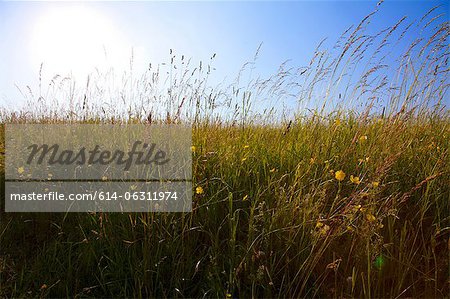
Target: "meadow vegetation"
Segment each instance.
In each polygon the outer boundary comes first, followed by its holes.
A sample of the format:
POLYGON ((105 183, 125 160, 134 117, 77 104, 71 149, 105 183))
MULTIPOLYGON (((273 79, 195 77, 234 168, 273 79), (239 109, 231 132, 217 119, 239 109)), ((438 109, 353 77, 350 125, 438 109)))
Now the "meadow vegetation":
POLYGON ((268 78, 246 78, 255 61, 247 64, 232 84, 211 87, 208 80, 213 70, 212 62, 193 66, 190 60, 170 52, 170 63, 151 67, 139 77, 130 70, 118 84, 110 85, 114 72, 94 73, 80 89, 70 78, 56 77, 37 91, 23 92, 34 108, 17 111, 2 109, 1 164, 4 181, 4 123, 191 123, 193 130, 193 212, 186 213, 0 213, 0 297, 13 297, 351 297, 362 298, 445 297, 449 292, 450 174, 449 147, 450 143, 448 22, 432 10, 421 19, 410 22, 405 18, 377 33, 370 33, 370 21, 377 16, 378 8, 346 32, 330 50, 318 47, 309 65, 297 68, 282 63, 278 73, 268 78), (294 111, 278 110, 284 103, 296 102, 294 111))

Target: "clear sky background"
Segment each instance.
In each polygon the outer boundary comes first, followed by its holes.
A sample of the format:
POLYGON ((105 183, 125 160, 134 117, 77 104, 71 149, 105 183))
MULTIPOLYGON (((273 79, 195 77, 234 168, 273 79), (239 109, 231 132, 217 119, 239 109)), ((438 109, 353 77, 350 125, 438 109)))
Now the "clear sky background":
MULTIPOLYGON (((70 72, 82 79, 96 66, 113 66, 118 69, 126 68, 133 48, 135 67, 138 71, 147 67, 148 63, 157 64, 169 59, 169 49, 174 49, 175 53, 190 58, 195 63, 201 60, 206 61, 215 53, 215 80, 219 81, 226 77, 235 77, 244 62, 252 60, 258 46, 263 43, 257 64, 257 72, 263 75, 273 74, 284 60, 291 59, 291 65, 302 66, 309 62, 318 43, 327 36, 331 46, 344 30, 356 23, 373 10, 378 1, 291 1, 287 2, 271 1, 258 2, 216 1, 193 2, 189 1, 170 2, 156 1, 138 2, 0 2, 0 107, 13 108, 23 103, 23 98, 15 86, 23 88, 28 85, 35 90, 38 81, 40 64, 43 63, 43 77, 47 80, 55 74, 66 75, 70 72)), ((449 1, 392 1, 386 0, 371 25, 374 32, 394 23, 404 15, 410 20, 419 19, 433 6, 442 5, 435 14, 442 13, 449 17, 449 1)))

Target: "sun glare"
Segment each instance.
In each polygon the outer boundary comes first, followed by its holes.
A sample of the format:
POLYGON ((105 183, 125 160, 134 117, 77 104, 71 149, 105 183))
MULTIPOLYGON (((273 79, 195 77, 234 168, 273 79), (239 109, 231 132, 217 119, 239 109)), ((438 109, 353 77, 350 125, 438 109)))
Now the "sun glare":
POLYGON ((96 67, 101 67, 106 64, 111 65, 126 62, 127 50, 123 39, 108 18, 95 10, 81 6, 74 7, 61 7, 53 9, 47 11, 38 18, 34 27, 30 48, 32 61, 33 66, 39 66, 42 62, 47 72, 52 72, 66 75, 70 73, 74 76, 85 76, 96 67))

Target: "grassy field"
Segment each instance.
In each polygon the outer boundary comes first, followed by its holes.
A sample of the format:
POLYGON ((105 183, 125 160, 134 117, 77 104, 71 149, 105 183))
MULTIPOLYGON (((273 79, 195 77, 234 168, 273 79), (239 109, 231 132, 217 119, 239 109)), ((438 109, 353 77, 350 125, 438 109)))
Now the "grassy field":
MULTIPOLYGON (((292 82, 298 82, 299 72, 282 70, 267 81, 255 81, 241 89, 238 81, 231 90, 207 89, 209 71, 186 78, 182 74, 192 72, 189 68, 170 75, 169 93, 142 90, 147 77, 157 81, 155 73, 123 85, 129 97, 141 97, 151 92, 172 104, 165 106, 163 116, 132 106, 124 116, 97 106, 99 102, 88 102, 85 97, 72 94, 70 105, 44 105, 30 111, 2 111, 2 123, 129 122, 149 122, 159 120, 167 123, 189 121, 193 124, 193 212, 186 213, 0 213, 0 297, 220 297, 233 298, 256 297, 347 297, 364 298, 447 297, 449 292, 450 208, 450 116, 448 108, 448 22, 434 24, 437 33, 409 48, 396 67, 395 80, 383 73, 377 75, 383 62, 375 59, 383 48, 372 42, 379 39, 381 45, 393 37, 397 40, 404 37, 401 21, 368 41, 363 30, 372 15, 347 32, 335 55, 319 50, 301 76, 306 76, 296 97, 313 102, 325 94, 317 108, 273 122, 270 112, 251 111, 259 97, 283 97, 292 82), (358 84, 342 89, 336 82, 346 82, 346 73, 358 74, 359 66, 370 58, 372 62, 359 74, 358 84), (229 119, 221 120, 215 112, 218 106, 232 109, 229 119), (348 109, 339 103, 364 103, 363 108, 348 109), (342 90, 347 90, 335 106, 326 102, 333 96, 340 99, 342 90), (384 99, 384 109, 376 109, 378 98, 384 99)), ((84 95, 99 96, 98 89, 90 86, 90 91, 83 90, 84 95)), ((2 143, 1 175, 4 182, 4 147, 2 143)), ((38 96, 31 93, 31 101, 39 102, 43 92, 38 96)), ((62 83, 55 89, 68 87, 62 83)), ((0 140, 4 140, 4 126, 0 140)), ((431 15, 420 26, 426 25, 431 15)), ((53 101, 52 94, 45 99, 53 101)))

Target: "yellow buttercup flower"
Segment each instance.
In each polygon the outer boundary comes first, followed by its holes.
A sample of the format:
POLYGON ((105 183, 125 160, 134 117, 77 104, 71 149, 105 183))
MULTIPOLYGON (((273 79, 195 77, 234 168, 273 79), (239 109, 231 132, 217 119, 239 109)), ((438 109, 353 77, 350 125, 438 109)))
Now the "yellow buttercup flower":
POLYGON ((324 226, 325 225, 321 222, 317 222, 316 224, 316 228, 320 228, 324 226))
POLYGON ((376 219, 376 217, 370 213, 369 212, 366 216, 366 219, 370 222, 374 222, 376 219))
POLYGON ((353 183, 358 185, 359 183, 360 185, 360 181, 359 177, 351 175, 350 177, 350 181, 353 183))
POLYGON ((24 167, 19 167, 17 171, 18 171, 19 174, 23 174, 25 170, 24 171, 24 167))
POLYGON ((338 171, 336 171, 335 176, 335 177, 338 181, 342 181, 344 180, 346 175, 344 171, 340 170, 338 171))
POLYGON ((367 135, 364 135, 360 137, 359 140, 361 142, 363 142, 367 140, 368 139, 367 135))
POLYGON ((191 151, 195 153, 196 151, 196 147, 195 146, 191 146, 191 151))
POLYGON ((196 189, 196 194, 203 194, 204 192, 203 188, 201 186, 197 186, 196 189))
POLYGON ((331 227, 325 224, 320 230, 320 234, 326 234, 329 230, 330 228, 331 227))
POLYGON ((372 181, 372 186, 375 188, 379 187, 379 182, 378 181, 374 181, 373 183, 372 181))
POLYGON ((360 210, 361 209, 361 205, 359 204, 355 206, 354 207, 354 211, 356 211, 356 212, 360 210))

